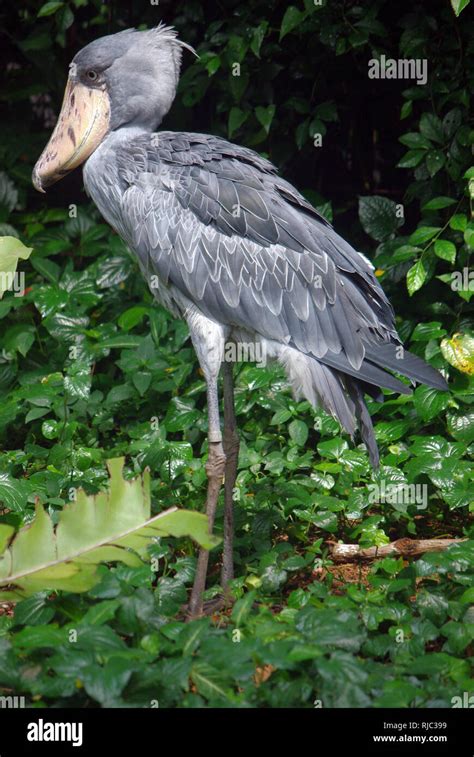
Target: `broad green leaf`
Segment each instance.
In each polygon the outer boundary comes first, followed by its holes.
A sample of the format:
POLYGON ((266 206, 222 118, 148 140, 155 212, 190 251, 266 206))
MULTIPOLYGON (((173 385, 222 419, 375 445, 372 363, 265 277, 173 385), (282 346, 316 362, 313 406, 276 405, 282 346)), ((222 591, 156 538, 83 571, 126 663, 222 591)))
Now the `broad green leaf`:
POLYGON ((35 330, 33 325, 27 324, 17 324, 7 330, 3 337, 2 344, 3 349, 8 353, 13 353, 18 352, 25 357, 35 341, 35 330))
POLYGON ((319 511, 314 513, 311 520, 317 527, 330 532, 336 532, 338 523, 336 514, 332 512, 326 511, 319 511))
POLYGON ((466 215, 457 213, 459 214, 453 214, 449 222, 450 229, 457 230, 464 232, 467 227, 467 219, 466 215))
POLYGON ((295 28, 300 25, 305 15, 298 9, 294 6, 289 6, 286 10, 283 18, 280 30, 280 41, 289 33, 295 28))
POLYGON ((452 198, 444 196, 440 196, 430 200, 422 206, 422 210, 436 210, 445 208, 455 204, 456 200, 452 198))
POLYGON ((410 296, 420 289, 426 281, 427 275, 427 271, 421 259, 411 267, 407 273, 407 288, 410 296))
POLYGON ((445 162, 445 157, 444 153, 440 150, 429 150, 426 156, 426 166, 431 177, 435 176, 438 171, 444 166, 445 162))
POLYGON ((398 167, 403 168, 412 168, 418 166, 425 157, 427 152, 423 149, 414 149, 408 151, 400 160, 397 165, 398 167))
POLYGON ((290 418, 292 414, 290 410, 286 408, 282 408, 275 412, 275 413, 271 419, 270 423, 276 425, 284 423, 290 418))
POLYGON ((41 8, 37 14, 39 18, 51 15, 57 12, 64 4, 64 2, 55 1, 51 1, 44 4, 41 8))
POLYGON ((406 118, 410 115, 411 115, 413 107, 413 104, 411 100, 406 100, 403 104, 401 109, 400 118, 402 121, 406 118))
POLYGON ((452 264, 454 264, 456 259, 456 248, 454 244, 447 240, 436 239, 434 243, 434 250, 436 255, 440 258, 446 260, 452 264))
POLYGON ((317 608, 310 606, 305 606, 298 614, 295 621, 295 627, 310 641, 324 647, 334 648, 341 648, 349 652, 357 653, 365 638, 366 633, 355 612, 348 610, 341 615, 336 610, 317 608))
POLYGON ((449 402, 449 392, 442 392, 430 387, 422 385, 417 388, 414 393, 414 403, 419 416, 425 421, 429 421, 438 416, 440 412, 446 408, 449 402))
POLYGON ((460 333, 455 333, 451 339, 443 339, 441 343, 441 350, 444 357, 448 362, 460 371, 469 375, 474 375, 474 338, 469 335, 464 335, 460 333))
POLYGON ((471 0, 451 0, 451 5, 457 17, 458 16, 459 16, 462 11, 469 5, 470 1, 471 0))
POLYGON ((250 48, 256 57, 260 59, 260 51, 261 45, 266 34, 268 27, 268 21, 263 21, 256 27, 253 30, 252 36, 250 44, 250 48))
POLYGON ((89 696, 105 707, 115 702, 127 684, 133 672, 133 663, 129 660, 116 656, 109 659, 102 667, 97 664, 82 668, 80 675, 80 679, 89 696))
POLYGON ((11 236, 0 237, 0 300, 3 296, 4 292, 12 288, 13 282, 13 278, 17 269, 18 261, 28 259, 31 254, 33 248, 26 247, 18 238, 11 236))
POLYGON ((469 444, 474 441, 474 412, 470 412, 462 415, 448 415, 447 419, 448 423, 448 430, 455 439, 469 443, 469 444))
POLYGON ((275 105, 270 105, 266 107, 257 106, 255 110, 255 114, 257 119, 264 128, 268 135, 270 128, 275 112, 275 105))
POLYGON ((443 122, 443 126, 444 132, 447 138, 450 139, 454 136, 461 125, 463 117, 462 110, 459 108, 453 108, 444 115, 443 122))
POLYGON ((247 593, 240 599, 236 602, 232 610, 232 619, 238 629, 242 624, 243 620, 247 617, 250 612, 252 608, 253 603, 255 600, 256 593, 254 590, 247 593))
POLYGON ((432 147, 432 144, 429 139, 417 132, 410 132, 401 136, 399 139, 400 142, 411 149, 428 149, 432 147))
POLYGON ((152 376, 151 372, 147 371, 138 371, 132 375, 132 380, 134 385, 141 396, 145 395, 149 388, 152 380, 152 376))
POLYGON ((116 600, 106 600, 91 606, 82 618, 82 623, 86 625, 92 625, 96 626, 101 625, 113 618, 120 605, 120 601, 116 600))
POLYGON ((40 592, 18 603, 15 607, 14 618, 15 616, 15 625, 25 625, 34 626, 48 623, 54 616, 54 610, 48 600, 48 592, 40 592))
POLYGON ((247 120, 249 113, 242 110, 234 105, 230 111, 228 121, 228 134, 229 138, 233 136, 243 123, 247 120))
MULTIPOLYGON (((2 472, 0 475, 0 503, 5 507, 13 511, 22 512, 25 508, 29 497, 34 490, 29 481, 15 478, 8 473, 2 472)), ((0 547, 1 545, 1 537, 0 539, 0 547)))
POLYGON ((409 243, 413 245, 419 245, 423 244, 427 242, 431 239, 440 231, 441 231, 441 227, 436 227, 422 226, 417 229, 411 234, 409 239, 409 243))
POLYGON ((288 427, 288 431, 291 438, 297 445, 301 447, 305 445, 308 437, 308 428, 307 424, 303 421, 297 420, 296 419, 290 423, 288 427))
POLYGON ((229 693, 226 680, 225 675, 222 671, 217 669, 206 662, 202 661, 193 663, 191 671, 191 678, 198 692, 206 698, 210 700, 220 700, 229 698, 229 693))
POLYGON ((464 233, 464 240, 467 246, 470 250, 474 250, 474 228, 470 227, 472 228, 467 228, 464 233))
POLYGON ((348 442, 339 437, 334 438, 334 439, 322 442, 320 442, 317 446, 318 451, 321 456, 326 457, 337 459, 349 448, 348 442))
POLYGON ((430 322, 418 323, 411 336, 412 341, 428 341, 434 339, 438 339, 446 335, 446 330, 441 327, 441 322, 437 321, 430 322))
POLYGON ((362 225, 367 234, 378 241, 383 241, 392 236, 395 232, 404 222, 404 218, 398 212, 398 207, 396 203, 384 197, 376 196, 359 197, 359 218, 362 225))
POLYGON ((87 399, 90 394, 92 380, 91 367, 89 362, 77 360, 70 365, 67 370, 67 374, 64 379, 64 388, 67 395, 73 399, 87 399))
POLYGON ((442 122, 437 116, 431 113, 426 112, 422 114, 420 121, 420 131, 426 138, 441 144, 444 143, 445 139, 442 122))
POLYGON ((79 490, 75 501, 60 513, 57 525, 54 525, 49 515, 40 504, 36 504, 36 515, 32 523, 20 530, 0 556, 0 585, 7 584, 10 590, 1 593, 10 597, 24 597, 42 589, 61 589, 73 592, 83 592, 95 585, 99 579, 97 568, 101 562, 121 562, 133 567, 142 565, 147 553, 147 548, 156 538, 164 536, 190 536, 203 546, 209 549, 217 543, 216 538, 209 535, 206 516, 199 513, 173 508, 151 518, 150 479, 148 472, 131 481, 124 480, 122 473, 123 457, 108 461, 110 477, 108 490, 90 496, 79 490))
POLYGON ((149 308, 139 305, 137 305, 128 309, 121 314, 118 320, 118 326, 125 331, 129 331, 137 325, 142 322, 144 317, 149 313, 149 308))

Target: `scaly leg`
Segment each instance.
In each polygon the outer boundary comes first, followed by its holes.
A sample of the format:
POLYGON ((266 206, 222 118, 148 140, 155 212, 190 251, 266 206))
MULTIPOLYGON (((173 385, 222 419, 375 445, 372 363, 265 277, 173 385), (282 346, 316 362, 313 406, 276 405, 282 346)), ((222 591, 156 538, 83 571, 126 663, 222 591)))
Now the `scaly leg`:
MULTIPOLYGON (((206 512, 208 519, 209 532, 212 534, 219 493, 223 480, 225 465, 225 456, 222 443, 222 435, 220 430, 217 376, 208 378, 207 385, 207 394, 209 425, 208 430, 208 460, 206 466, 208 481, 206 512)), ((201 616, 203 611, 203 595, 205 588, 209 556, 209 551, 201 548, 199 552, 195 578, 188 611, 188 617, 192 619, 201 616)))
POLYGON ((225 500, 224 519, 224 532, 223 561, 221 575, 221 583, 225 598, 228 588, 228 583, 234 578, 233 559, 233 536, 234 532, 233 515, 233 503, 234 489, 237 473, 239 449, 239 438, 236 423, 234 401, 233 363, 224 361, 222 369, 223 373, 224 407, 224 423, 223 444, 226 457, 224 495, 225 500))

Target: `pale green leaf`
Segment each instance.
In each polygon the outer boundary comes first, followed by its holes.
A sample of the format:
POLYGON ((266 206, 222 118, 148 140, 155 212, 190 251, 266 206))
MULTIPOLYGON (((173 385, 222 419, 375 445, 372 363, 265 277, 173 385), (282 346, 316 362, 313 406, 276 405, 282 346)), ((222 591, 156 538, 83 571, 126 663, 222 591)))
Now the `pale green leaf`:
POLYGON ((0 300, 3 296, 4 292, 11 288, 13 277, 17 269, 18 261, 28 259, 33 249, 25 246, 18 238, 11 236, 0 237, 0 300))
POLYGON ((9 585, 8 596, 25 597, 37 591, 60 589, 73 592, 87 591, 100 579, 96 571, 100 562, 120 561, 130 566, 139 566, 146 556, 147 548, 158 536, 190 536, 208 550, 219 541, 208 533, 207 517, 200 513, 172 508, 151 518, 150 479, 148 471, 129 482, 122 477, 123 457, 108 461, 110 477, 108 489, 90 497, 82 490, 78 490, 76 501, 64 508, 59 517, 58 524, 54 525, 49 515, 40 504, 36 504, 36 515, 32 523, 18 531, 7 548, 8 533, 0 530, 0 585, 9 585))

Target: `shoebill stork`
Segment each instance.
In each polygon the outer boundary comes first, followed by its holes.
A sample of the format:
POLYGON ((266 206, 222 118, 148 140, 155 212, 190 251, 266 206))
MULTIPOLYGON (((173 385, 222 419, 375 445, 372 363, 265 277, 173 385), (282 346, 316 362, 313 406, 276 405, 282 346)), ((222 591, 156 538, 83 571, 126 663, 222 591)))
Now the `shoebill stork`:
MULTIPOLYGON (((282 365, 295 394, 333 415, 352 438, 358 430, 374 467, 378 467, 379 457, 370 415, 363 400, 365 394, 381 400, 381 386, 403 394, 412 391, 390 371, 444 391, 447 387, 442 375, 419 358, 404 350, 396 330, 393 310, 375 276, 369 260, 352 248, 294 187, 278 175, 275 166, 254 151, 208 134, 156 131, 172 105, 178 84, 182 51, 191 47, 179 40, 174 29, 162 24, 149 31, 126 30, 94 41, 78 52, 71 63, 62 108, 56 127, 33 172, 33 184, 40 192, 83 163, 84 186, 103 216, 133 251, 157 301, 186 322, 206 382, 208 411, 207 516, 212 530, 220 487, 224 477, 224 544, 222 579, 224 588, 233 576, 232 543, 232 491, 236 478, 238 443, 234 413, 232 366, 223 359, 227 341, 253 343, 282 365), (224 427, 222 435, 219 412, 218 375, 223 367, 224 427)), ((189 609, 191 617, 201 614, 209 553, 201 549, 189 609)))

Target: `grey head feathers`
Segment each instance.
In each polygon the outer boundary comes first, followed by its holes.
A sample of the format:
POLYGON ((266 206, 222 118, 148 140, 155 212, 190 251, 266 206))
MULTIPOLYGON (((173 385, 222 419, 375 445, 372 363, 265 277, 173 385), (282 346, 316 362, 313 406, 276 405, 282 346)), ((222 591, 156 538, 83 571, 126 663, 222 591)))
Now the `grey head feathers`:
POLYGON ((192 47, 178 38, 176 30, 161 23, 154 29, 143 31, 130 29, 95 40, 78 52, 71 63, 71 76, 90 85, 105 88, 109 95, 111 107, 111 130, 127 126, 139 126, 147 130, 155 130, 170 109, 175 96, 180 74, 183 49, 196 54, 192 47), (87 74, 92 71, 98 75, 96 82, 92 84, 87 74))

